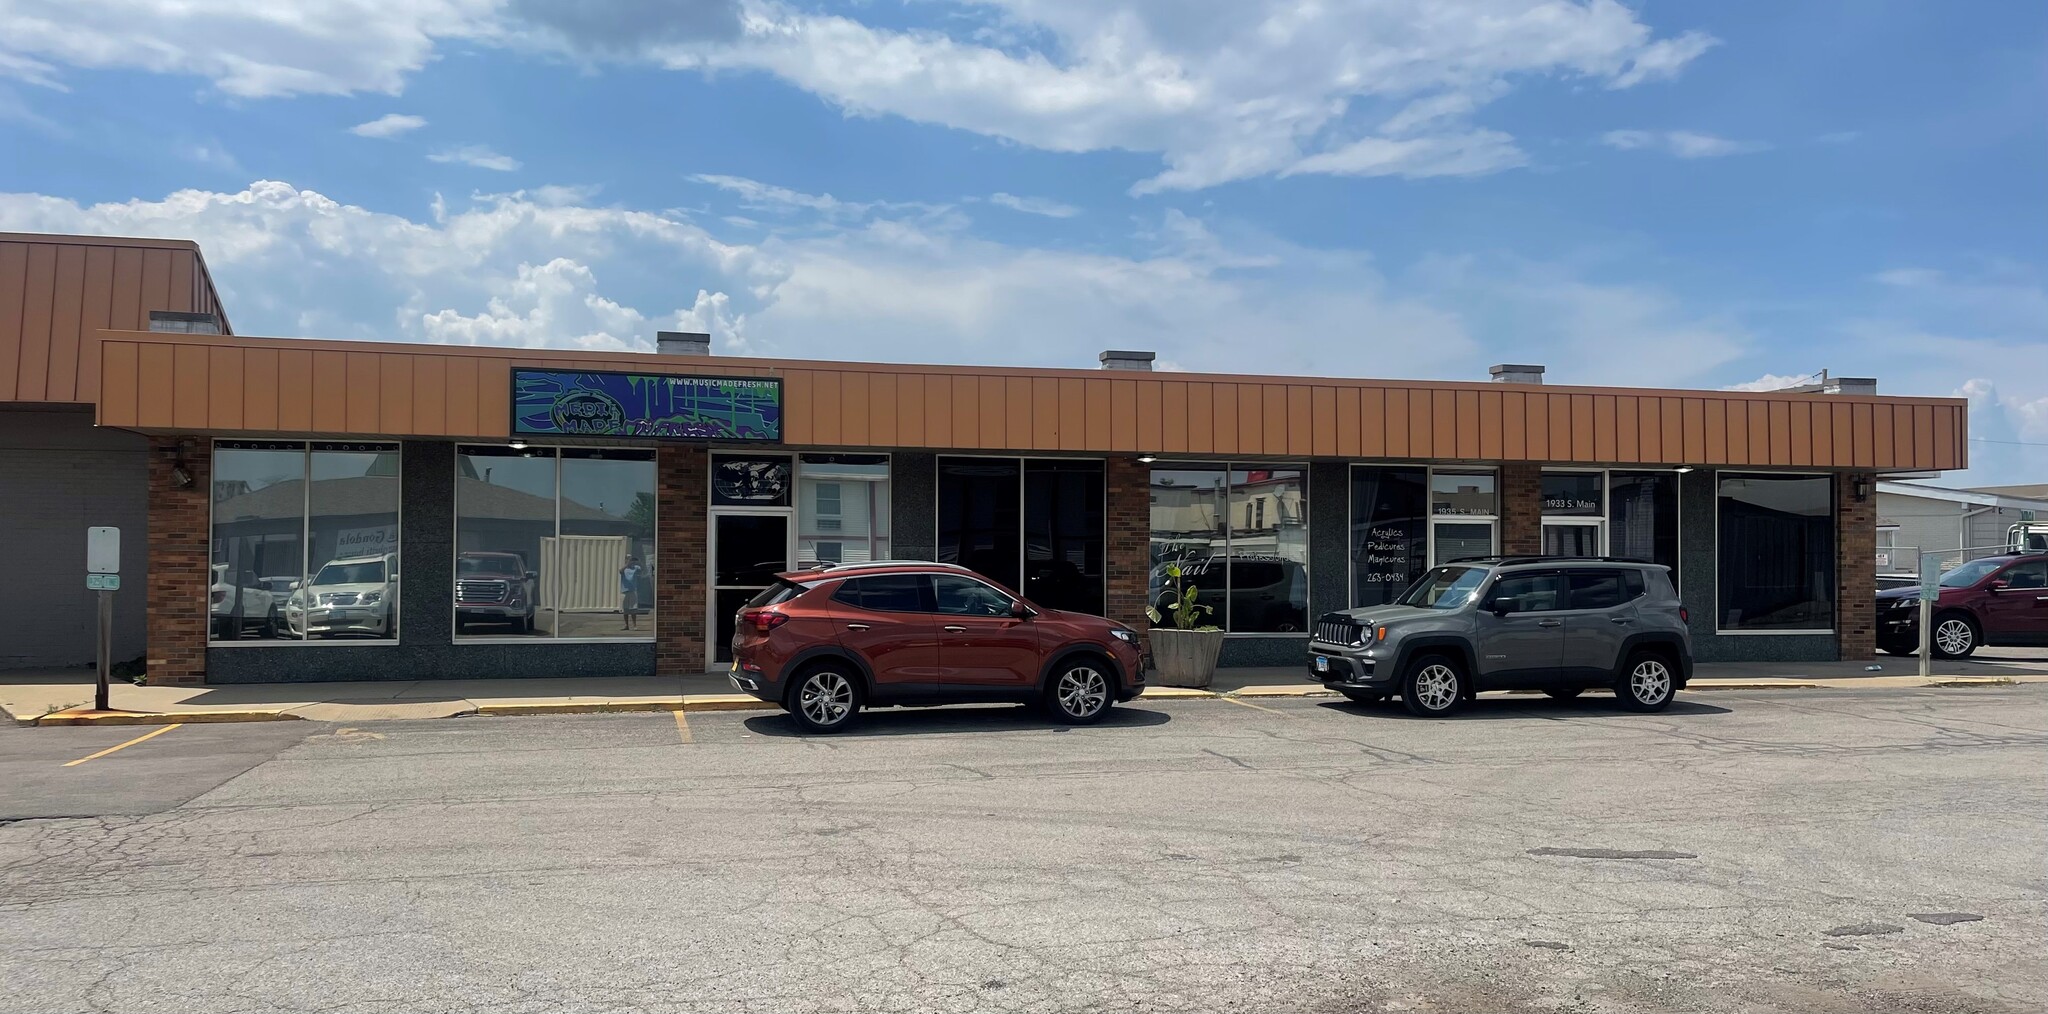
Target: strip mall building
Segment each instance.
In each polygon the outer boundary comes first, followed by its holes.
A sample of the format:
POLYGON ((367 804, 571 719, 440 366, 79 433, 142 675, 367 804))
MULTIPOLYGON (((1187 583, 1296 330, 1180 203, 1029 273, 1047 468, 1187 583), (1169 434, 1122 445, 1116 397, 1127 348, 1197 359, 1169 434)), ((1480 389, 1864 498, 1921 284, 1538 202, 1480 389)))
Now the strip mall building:
POLYGON ((951 367, 711 357, 702 336, 666 335, 657 354, 593 354, 235 336, 197 246, 185 242, 0 234, 0 505, 12 580, 0 584, 7 629, 0 669, 81 664, 92 656, 93 601, 83 582, 84 528, 107 523, 124 529, 116 657, 144 656, 151 683, 696 673, 719 664, 735 610, 781 569, 878 557, 959 561, 1049 606, 1102 613, 1140 628, 1167 561, 1181 561, 1228 632, 1224 664, 1299 664, 1312 620, 1330 610, 1385 601, 1432 562, 1496 553, 1630 555, 1673 567, 1703 660, 1868 658, 1872 651, 1875 483, 1881 475, 1966 467, 1965 401, 1875 396, 1873 384, 1760 394, 1543 385, 1540 367, 1495 367, 1491 381, 1439 382, 1152 373, 1149 354, 1104 353, 1100 370, 951 367))

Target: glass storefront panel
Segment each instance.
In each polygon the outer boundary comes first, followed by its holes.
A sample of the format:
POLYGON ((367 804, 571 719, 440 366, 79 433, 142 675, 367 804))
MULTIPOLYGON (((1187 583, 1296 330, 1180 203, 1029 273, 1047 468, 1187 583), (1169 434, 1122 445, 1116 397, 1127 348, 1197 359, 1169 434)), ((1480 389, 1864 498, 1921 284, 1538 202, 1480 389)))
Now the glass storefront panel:
POLYGON ((313 443, 310 448, 310 481, 308 499, 308 580, 286 600, 283 615, 292 634, 311 638, 398 638, 399 630, 400 449, 396 444, 348 443, 313 443))
POLYGON ((1028 460, 1025 464, 1024 489, 1024 597, 1046 607, 1100 615, 1104 609, 1105 573, 1104 524, 1104 469, 1101 461, 1028 460))
POLYGON ((554 599, 550 587, 554 579, 543 550, 552 543, 556 530, 558 460, 552 448, 460 447, 457 456, 456 501, 456 573, 453 591, 455 637, 552 637, 556 618, 542 605, 554 599))
POLYGON ((1490 471, 1431 470, 1431 514, 1437 517, 1495 517, 1498 512, 1496 496, 1496 476, 1490 471))
POLYGON ((1610 473, 1608 542, 1610 555, 1648 561, 1669 567, 1674 586, 1680 587, 1679 522, 1679 474, 1671 472, 1617 472, 1610 473))
POLYGON ((1604 515, 1605 472, 1544 472, 1541 477, 1542 512, 1545 517, 1599 517, 1604 515))
POLYGON ((711 503, 715 506, 760 507, 789 507, 791 502, 791 459, 786 456, 750 456, 714 455, 712 459, 711 503))
POLYGON ((1834 624, 1835 551, 1832 479, 1825 476, 1720 473, 1717 477, 1718 591, 1719 629, 1747 631, 1831 631, 1834 624))
POLYGON ((937 465, 938 534, 937 561, 962 565, 1015 590, 1021 586, 1022 546, 1021 487, 1022 463, 1016 459, 941 457, 937 465))
POLYGON ((1441 564, 1457 560, 1490 556, 1494 554, 1494 527, 1493 523, 1452 522, 1439 522, 1434 525, 1435 557, 1434 564, 1441 564))
POLYGON ((213 455, 212 516, 209 586, 209 637, 212 642, 271 641, 297 639, 284 620, 283 607, 305 577, 306 445, 302 442, 221 441, 215 444, 213 455))
POLYGON ((1595 557, 1603 555, 1601 548, 1602 525, 1598 524, 1563 524, 1545 523, 1542 528, 1542 556, 1595 557))
POLYGON ((1424 468, 1372 467, 1358 466, 1351 469, 1351 544, 1353 579, 1351 603, 1355 607, 1379 605, 1394 601, 1427 567, 1427 480, 1424 468))
POLYGON ((544 608, 557 619, 558 638, 652 638, 656 603, 654 567, 657 500, 654 453, 647 451, 606 449, 565 448, 561 450, 559 535, 544 551, 543 569, 553 571, 556 579, 545 591, 544 608))
POLYGON ((1227 585, 1221 564, 1211 571, 1211 563, 1228 557, 1229 472, 1224 467, 1199 464, 1179 464, 1153 468, 1149 476, 1150 526, 1148 601, 1162 613, 1162 625, 1173 625, 1166 604, 1171 603, 1169 565, 1180 565, 1187 583, 1196 587, 1201 624, 1224 627, 1227 622, 1227 585))
POLYGON ((890 559, 891 510, 890 463, 887 455, 805 453, 798 456, 798 567, 807 567, 890 559))
POLYGON ((1299 632, 1305 630, 1308 610, 1306 483, 1304 472, 1298 469, 1243 469, 1229 473, 1230 547, 1228 629, 1233 632, 1299 632))

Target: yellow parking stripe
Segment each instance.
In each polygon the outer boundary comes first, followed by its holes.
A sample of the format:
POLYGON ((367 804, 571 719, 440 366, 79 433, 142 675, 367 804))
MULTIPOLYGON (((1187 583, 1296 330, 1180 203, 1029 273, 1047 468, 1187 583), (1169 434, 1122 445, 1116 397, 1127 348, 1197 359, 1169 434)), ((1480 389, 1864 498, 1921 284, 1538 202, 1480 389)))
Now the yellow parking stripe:
POLYGON ((682 744, 693 744, 693 736, 684 711, 679 709, 673 713, 682 744))
POLYGON ((161 727, 150 732, 115 746, 64 764, 65 767, 75 766, 110 754, 153 738, 181 727, 182 723, 175 723, 161 727))
POLYGON ((1294 718, 1294 716, 1282 711, 1256 704, 1235 697, 1223 696, 1220 699, 1236 705, 1290 718, 1294 718))

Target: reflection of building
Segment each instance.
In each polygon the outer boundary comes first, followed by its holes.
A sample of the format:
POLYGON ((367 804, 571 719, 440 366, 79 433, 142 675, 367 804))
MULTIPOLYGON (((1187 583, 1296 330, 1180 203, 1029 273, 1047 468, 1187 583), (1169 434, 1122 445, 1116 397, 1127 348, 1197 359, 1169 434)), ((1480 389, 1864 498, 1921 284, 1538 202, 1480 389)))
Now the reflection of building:
MULTIPOLYGON (((229 331, 191 244, 0 235, 0 292, 21 292, 28 306, 84 306, 77 315, 0 315, 0 360, 24 367, 0 378, 0 453, 9 468, 0 501, 24 573, 74 573, 86 524, 110 518, 130 534, 118 615, 136 625, 148 597, 153 680, 608 674, 701 671, 737 610, 798 561, 886 554, 962 561, 1028 593, 1140 626, 1160 559, 1203 557, 1204 588, 1229 613, 1226 663, 1299 664, 1305 618, 1382 597, 1418 560, 1542 551, 1545 522, 1540 491, 1545 469, 1606 472, 1608 499, 1583 536, 1676 562, 1702 658, 1815 659, 1868 654, 1871 634, 1861 617, 1874 583, 1874 484, 1880 475, 1966 467, 1967 416, 1961 400, 1878 398, 1873 388, 1756 393, 1542 386, 1539 370, 1503 367, 1495 384, 843 363, 240 338, 177 318, 177 333, 148 332, 155 309, 205 315, 229 331), (402 639, 326 650, 291 644, 209 649, 206 610, 163 607, 209 586, 212 557, 261 569, 403 543, 402 639), (515 369, 597 370, 664 384, 682 377, 778 379, 781 440, 742 444, 593 436, 544 442, 512 430, 515 369), (462 551, 509 551, 550 576, 563 602, 618 583, 619 556, 643 555, 649 631, 597 614, 514 645, 461 639, 454 632, 455 558, 462 551), (225 442, 295 443, 313 458, 328 439, 392 445, 395 474, 233 473, 225 442), (462 469, 464 457, 551 458, 545 490, 462 469), (1721 567, 1724 551, 1744 541, 1800 545, 1797 568, 1721 567), (780 461, 782 490, 713 482, 715 458, 780 461), (1728 485, 1803 475, 1826 479, 1732 505, 1728 485), (1398 483, 1430 482, 1419 508, 1353 493, 1398 483), (1614 496, 1625 473, 1660 473, 1659 497, 1614 496), (1785 636, 1722 636, 1730 624, 1785 636), (605 478, 630 459, 632 484, 605 478), (221 521, 219 546, 208 544, 208 517, 221 521)), ((0 610, 23 619, 0 644, 0 665, 80 660, 90 652, 91 597, 70 581, 0 584, 0 610)), ((1132 368, 1144 360, 1109 354, 1106 365, 1132 368)))

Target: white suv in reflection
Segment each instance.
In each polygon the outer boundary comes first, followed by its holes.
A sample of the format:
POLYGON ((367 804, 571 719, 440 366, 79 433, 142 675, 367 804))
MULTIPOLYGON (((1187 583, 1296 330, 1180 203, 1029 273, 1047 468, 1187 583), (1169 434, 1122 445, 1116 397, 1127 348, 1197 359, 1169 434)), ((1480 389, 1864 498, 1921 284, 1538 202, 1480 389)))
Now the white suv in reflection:
POLYGON ((323 565, 312 579, 292 593, 283 610, 287 628, 294 637, 352 636, 395 637, 395 610, 398 578, 396 553, 334 560, 323 565))
POLYGON ((254 628, 264 639, 276 636, 274 598, 259 579, 245 574, 240 582, 230 578, 231 564, 217 563, 210 567, 209 612, 213 638, 219 640, 237 640, 254 628))

